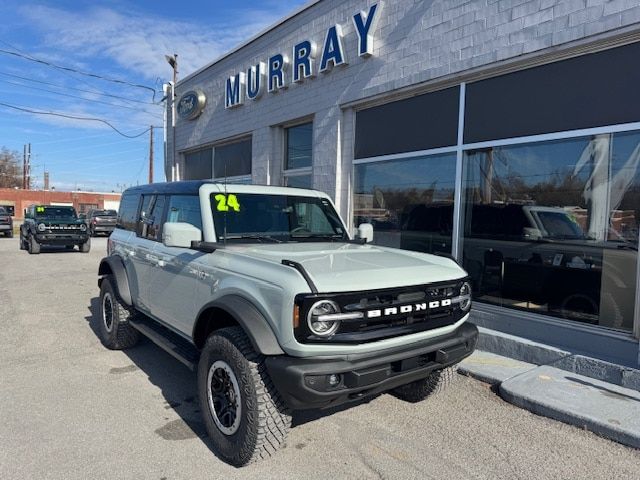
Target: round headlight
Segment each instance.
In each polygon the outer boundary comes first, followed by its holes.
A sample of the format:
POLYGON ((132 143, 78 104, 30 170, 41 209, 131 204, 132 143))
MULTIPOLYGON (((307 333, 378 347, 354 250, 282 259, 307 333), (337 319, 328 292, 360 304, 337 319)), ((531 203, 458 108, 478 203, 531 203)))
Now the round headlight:
POLYGON ((327 300, 322 300, 315 303, 310 310, 307 318, 309 327, 313 334, 323 337, 327 337, 334 334, 340 325, 340 320, 332 320, 322 319, 321 321, 319 317, 340 313, 339 307, 335 302, 327 300))
POLYGON ((40 223, 39 225, 38 223, 37 230, 41 232, 45 231, 46 227, 44 223, 40 223))
POLYGON ((87 227, 86 224, 82 223, 80 226, 80 228, 82 231, 86 231, 87 227))
POLYGON ((460 289, 460 294, 459 294, 461 298, 460 307, 463 311, 468 311, 471 306, 471 286, 468 282, 464 282, 460 289))

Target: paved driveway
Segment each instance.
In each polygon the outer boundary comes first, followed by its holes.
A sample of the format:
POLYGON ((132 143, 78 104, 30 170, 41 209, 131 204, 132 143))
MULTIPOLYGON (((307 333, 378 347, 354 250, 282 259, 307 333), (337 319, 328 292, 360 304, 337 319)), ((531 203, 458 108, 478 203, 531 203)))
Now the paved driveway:
POLYGON ((0 479, 233 479, 420 478, 490 479, 499 478, 572 478, 607 479, 640 478, 640 453, 582 430, 533 415, 503 402, 485 384, 460 376, 448 393, 419 404, 409 404, 384 394, 368 402, 330 412, 306 412, 295 416, 287 447, 271 460, 238 470, 223 463, 211 452, 195 397, 196 376, 147 340, 127 352, 106 351, 96 336, 92 312, 97 308, 97 266, 106 249, 106 239, 94 239, 91 254, 57 251, 34 256, 18 250, 18 239, 0 239, 0 479))

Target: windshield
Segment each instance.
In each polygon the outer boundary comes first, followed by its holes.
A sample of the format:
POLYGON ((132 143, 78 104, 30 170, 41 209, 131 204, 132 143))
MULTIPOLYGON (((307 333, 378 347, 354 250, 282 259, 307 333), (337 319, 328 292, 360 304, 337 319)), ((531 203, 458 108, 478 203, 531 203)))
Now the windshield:
POLYGON ((0 207, 0 215, 6 215, 9 213, 2 207, 0 207))
POLYGON ((547 233, 549 238, 568 239, 584 239, 585 237, 584 233, 579 225, 575 222, 571 216, 564 212, 559 212, 539 211, 537 214, 543 226, 547 233))
POLYGON ((55 220, 73 220, 77 219, 76 210, 72 207, 65 207, 43 206, 38 206, 35 210, 36 218, 50 219, 55 220))
POLYGON ((245 240, 281 242, 294 241, 325 241, 348 240, 348 236, 337 214, 328 199, 281 195, 247 194, 211 194, 211 203, 216 233, 218 241, 245 240))

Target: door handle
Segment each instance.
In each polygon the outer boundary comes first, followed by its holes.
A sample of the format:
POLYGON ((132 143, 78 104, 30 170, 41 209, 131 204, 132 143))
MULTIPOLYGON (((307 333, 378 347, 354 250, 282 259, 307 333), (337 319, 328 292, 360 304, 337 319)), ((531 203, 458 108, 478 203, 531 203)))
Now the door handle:
POLYGON ((155 255, 147 254, 146 256, 145 254, 146 261, 147 260, 156 265, 160 267, 164 267, 166 264, 166 262, 155 255))

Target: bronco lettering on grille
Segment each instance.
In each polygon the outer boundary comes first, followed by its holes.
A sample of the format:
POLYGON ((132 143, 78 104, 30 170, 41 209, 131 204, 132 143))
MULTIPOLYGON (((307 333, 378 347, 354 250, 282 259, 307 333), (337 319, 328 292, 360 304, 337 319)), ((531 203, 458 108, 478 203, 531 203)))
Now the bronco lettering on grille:
POLYGON ((397 307, 389 307, 384 309, 366 310, 366 318, 377 318, 407 313, 424 311, 435 308, 451 306, 453 300, 449 299, 439 301, 435 301, 405 305, 397 307))

